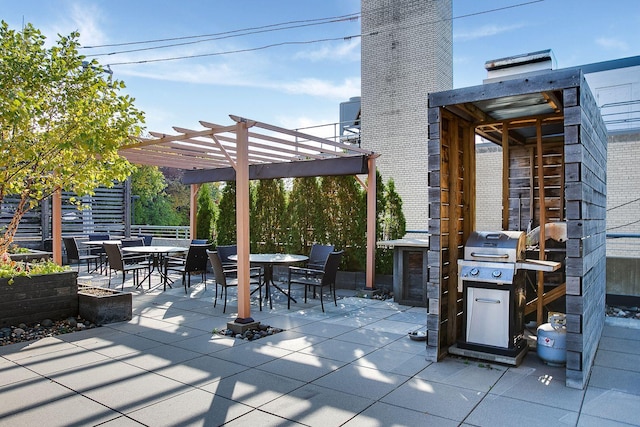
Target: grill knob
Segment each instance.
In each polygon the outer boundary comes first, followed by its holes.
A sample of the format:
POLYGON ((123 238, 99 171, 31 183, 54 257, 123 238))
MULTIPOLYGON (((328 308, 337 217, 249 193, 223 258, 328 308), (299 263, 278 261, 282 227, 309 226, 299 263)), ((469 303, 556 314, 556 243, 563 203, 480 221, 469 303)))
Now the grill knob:
POLYGON ((473 276, 477 276, 479 273, 479 269, 477 268, 473 268, 470 270, 470 274, 473 276))
POLYGON ((502 274, 503 273, 499 270, 495 270, 492 272, 492 276, 495 278, 499 278, 502 274))

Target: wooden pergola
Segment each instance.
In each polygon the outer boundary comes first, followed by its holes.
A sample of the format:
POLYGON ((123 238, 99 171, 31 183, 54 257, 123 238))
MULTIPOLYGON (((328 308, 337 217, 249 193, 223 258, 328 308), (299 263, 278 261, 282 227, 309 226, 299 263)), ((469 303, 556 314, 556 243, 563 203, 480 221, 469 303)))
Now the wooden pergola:
MULTIPOLYGON (((150 131, 151 138, 134 137, 135 142, 120 149, 120 154, 135 164, 177 168, 185 170, 183 182, 191 185, 191 208, 190 215, 191 237, 195 237, 196 197, 201 183, 236 180, 236 212, 238 256, 238 323, 251 323, 249 291, 249 180, 295 177, 353 175, 368 175, 367 183, 359 180, 367 192, 367 247, 366 288, 373 288, 375 260, 375 244, 376 194, 375 160, 378 155, 355 145, 327 139, 232 115, 233 123, 227 126, 201 121, 202 130, 196 130, 174 127, 176 134, 170 135, 150 131)), ((58 235, 54 242, 61 240, 58 235)))

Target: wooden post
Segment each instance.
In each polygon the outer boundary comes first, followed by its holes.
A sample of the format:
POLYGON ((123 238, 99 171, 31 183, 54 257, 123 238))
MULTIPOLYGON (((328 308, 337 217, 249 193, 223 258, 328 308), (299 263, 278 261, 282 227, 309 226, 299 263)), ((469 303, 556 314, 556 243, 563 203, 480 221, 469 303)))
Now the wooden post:
POLYGON ((375 156, 369 156, 368 161, 368 175, 367 198, 367 247, 366 270, 366 288, 371 291, 374 287, 375 273, 376 227, 377 212, 376 211, 376 165, 375 156))
POLYGON ((197 227, 197 202, 198 192, 202 184, 191 184, 190 189, 190 239, 196 239, 197 227))
MULTIPOLYGON (((509 210, 509 196, 510 192, 509 177, 510 172, 509 167, 509 160, 510 156, 509 149, 509 122, 505 121, 503 124, 502 133, 502 144, 503 164, 502 179, 503 183, 502 188, 502 230, 509 230, 509 219, 510 215, 509 210)), ((517 230, 520 230, 520 224, 518 224, 517 230)))
MULTIPOLYGON (((546 216, 545 190, 544 183, 544 164, 542 144, 542 138, 541 121, 539 118, 536 122, 537 154, 538 180, 540 214, 539 215, 540 219, 539 224, 540 228, 539 239, 539 260, 545 260, 545 242, 546 238, 545 234, 546 216)), ((544 273, 540 270, 537 274, 537 325, 543 325, 544 295, 544 273)))
POLYGON ((57 189, 52 196, 52 245, 53 261, 58 264, 62 265, 62 198, 61 190, 57 189))
POLYGON ((239 323, 249 323, 253 322, 250 312, 250 270, 249 256, 250 251, 249 214, 250 209, 248 149, 248 127, 245 120, 241 119, 236 125, 236 144, 237 148, 236 179, 236 211, 238 258, 237 263, 238 273, 238 316, 235 321, 239 323))

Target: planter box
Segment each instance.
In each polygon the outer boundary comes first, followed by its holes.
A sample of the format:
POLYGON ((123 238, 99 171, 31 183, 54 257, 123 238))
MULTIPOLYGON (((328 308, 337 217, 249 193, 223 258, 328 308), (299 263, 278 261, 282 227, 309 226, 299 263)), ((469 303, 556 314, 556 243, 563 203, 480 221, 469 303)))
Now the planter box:
POLYGON ((30 262, 39 260, 43 259, 47 259, 47 260, 52 258, 52 252, 40 251, 41 250, 29 249, 31 250, 27 253, 10 254, 10 258, 14 261, 23 262, 30 262))
POLYGON ((101 325, 111 323, 132 320, 132 294, 129 292, 123 292, 113 289, 86 286, 81 288, 78 292, 78 313, 80 317, 97 325, 101 325))
POLYGON ((59 319, 76 316, 78 312, 77 283, 77 272, 73 271, 27 277, 16 277, 12 285, 8 285, 8 279, 0 279, 0 327, 4 327, 24 323, 35 323, 47 319, 59 319))

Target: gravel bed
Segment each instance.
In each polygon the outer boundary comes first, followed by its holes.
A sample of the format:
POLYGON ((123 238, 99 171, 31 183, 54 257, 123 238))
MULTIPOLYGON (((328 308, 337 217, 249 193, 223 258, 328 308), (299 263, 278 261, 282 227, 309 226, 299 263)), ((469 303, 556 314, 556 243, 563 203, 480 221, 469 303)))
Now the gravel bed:
POLYGON ((47 337, 69 333, 97 327, 96 325, 79 317, 70 317, 70 318, 59 320, 44 319, 39 323, 29 325, 22 323, 16 326, 4 327, 0 328, 0 346, 22 342, 35 340, 47 337))

